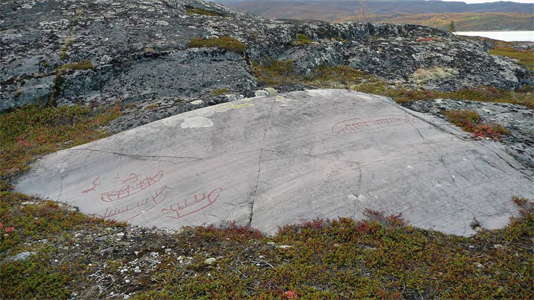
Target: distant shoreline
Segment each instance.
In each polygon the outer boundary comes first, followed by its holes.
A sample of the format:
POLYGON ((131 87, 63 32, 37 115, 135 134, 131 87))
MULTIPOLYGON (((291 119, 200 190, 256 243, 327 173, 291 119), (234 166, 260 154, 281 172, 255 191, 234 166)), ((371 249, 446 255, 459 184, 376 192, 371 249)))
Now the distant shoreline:
POLYGON ((454 34, 462 36, 477 36, 489 38, 497 40, 500 40, 508 42, 534 42, 534 31, 516 31, 510 30, 508 31, 462 31, 454 32, 454 34))

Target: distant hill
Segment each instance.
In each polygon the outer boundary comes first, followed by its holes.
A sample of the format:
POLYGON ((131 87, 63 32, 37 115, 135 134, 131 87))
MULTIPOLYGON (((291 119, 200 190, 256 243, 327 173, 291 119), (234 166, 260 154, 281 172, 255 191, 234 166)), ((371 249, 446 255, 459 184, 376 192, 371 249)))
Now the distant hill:
MULTIPOLYGON (((455 27, 458 31, 472 31, 495 30, 534 30, 533 22, 534 18, 534 14, 508 13, 499 12, 495 13, 489 13, 452 13, 430 14, 418 14, 375 16, 368 16, 365 21, 372 22, 377 22, 399 24, 416 24, 434 27, 444 30, 447 30, 451 21, 454 21, 455 27)), ((340 18, 334 21, 338 22, 355 21, 360 21, 359 16, 340 18)))
POLYGON ((270 18, 294 19, 305 20, 313 19, 331 22, 350 21, 368 21, 392 23, 411 23, 432 26, 444 29, 451 20, 455 20, 457 30, 534 30, 534 4, 507 2, 502 2, 475 4, 468 4, 461 2, 452 2, 413 0, 382 1, 378 0, 365 2, 359 1, 335 1, 318 0, 314 1, 288 0, 281 1, 277 0, 217 0, 227 6, 254 14, 270 18))

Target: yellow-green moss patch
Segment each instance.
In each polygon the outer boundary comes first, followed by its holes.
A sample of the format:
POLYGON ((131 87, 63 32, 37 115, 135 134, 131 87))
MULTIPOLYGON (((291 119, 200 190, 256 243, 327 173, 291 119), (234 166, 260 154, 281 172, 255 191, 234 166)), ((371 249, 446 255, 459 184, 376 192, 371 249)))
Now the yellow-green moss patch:
POLYGON ((90 60, 86 60, 74 63, 69 63, 61 66, 56 69, 56 73, 60 74, 73 70, 89 70, 94 69, 94 66, 90 60))
POLYGON ((186 9, 186 14, 191 15, 195 15, 214 16, 222 16, 224 15, 218 12, 201 8, 192 8, 192 7, 186 9))
POLYGON ((522 50, 516 49, 510 46, 501 46, 494 49, 490 50, 490 54, 504 56, 512 58, 518 60, 519 63, 525 66, 528 70, 534 71, 534 50, 522 50))
POLYGON ((293 40, 291 44, 294 46, 300 46, 309 44, 313 43, 313 40, 312 40, 307 36, 303 34, 297 34, 295 40, 293 40))

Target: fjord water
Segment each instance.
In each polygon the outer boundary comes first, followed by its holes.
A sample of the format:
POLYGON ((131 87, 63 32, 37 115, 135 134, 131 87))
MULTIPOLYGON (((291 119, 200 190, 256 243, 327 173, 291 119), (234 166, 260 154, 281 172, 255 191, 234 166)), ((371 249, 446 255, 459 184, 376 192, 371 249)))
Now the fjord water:
POLYGON ((534 31, 468 31, 464 32, 455 32, 456 35, 473 36, 477 36, 489 38, 499 40, 510 42, 517 41, 527 41, 534 42, 534 31))

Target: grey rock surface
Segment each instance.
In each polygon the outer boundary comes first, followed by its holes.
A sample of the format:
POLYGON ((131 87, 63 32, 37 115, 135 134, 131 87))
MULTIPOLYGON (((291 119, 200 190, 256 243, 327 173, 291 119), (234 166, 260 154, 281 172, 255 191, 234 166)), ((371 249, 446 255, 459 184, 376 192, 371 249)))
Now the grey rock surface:
POLYGON ((470 235, 474 232, 470 225, 475 218, 485 228, 501 228, 517 212, 511 200, 513 196, 534 198, 534 186, 532 176, 497 143, 473 140, 443 120, 408 110, 383 97, 341 90, 312 90, 267 97, 250 98, 191 111, 135 128, 104 139, 49 155, 36 162, 31 170, 17 181, 16 190, 28 194, 35 194, 79 207, 81 212, 104 218, 130 222, 137 225, 176 229, 188 225, 219 224, 233 221, 241 225, 250 225, 266 232, 275 232, 278 226, 319 218, 351 217, 361 219, 366 209, 378 210, 388 214, 401 214, 412 225, 460 235, 470 235))
POLYGON ((12 262, 23 261, 27 259, 36 254, 35 252, 23 251, 25 252, 21 252, 13 256, 9 257, 4 260, 7 262, 12 262))
POLYGON ((512 155, 519 161, 528 167, 534 169, 534 111, 523 106, 505 103, 493 103, 446 99, 435 99, 437 100, 419 101, 412 102, 405 105, 409 108, 420 112, 429 113, 445 119, 443 112, 450 110, 468 110, 477 112, 484 123, 497 124, 502 125, 510 131, 510 135, 504 135, 500 140, 506 147, 506 151, 512 155))
POLYGON ((489 55, 485 46, 481 43, 459 38, 451 34, 424 26, 380 24, 330 24, 321 22, 307 23, 265 19, 232 11, 220 5, 196 0, 149 1, 135 0, 4 0, 0 5, 0 111, 30 103, 51 102, 62 105, 76 103, 96 105, 119 103, 155 101, 168 97, 183 98, 203 98, 215 90, 225 88, 236 94, 251 96, 258 86, 250 67, 251 63, 274 59, 289 59, 294 61, 295 69, 304 76, 320 66, 350 65, 394 82, 445 90, 485 85, 511 89, 533 82, 531 74, 510 59, 489 55), (220 49, 187 49, 192 38, 212 38, 224 36, 236 38, 247 46, 245 53, 239 54, 220 49), (60 76, 56 70, 62 66, 89 60, 94 67, 86 70, 71 70, 60 76), (313 43, 296 46, 292 43, 298 34, 305 34, 313 43), (190 8, 202 8, 219 15, 213 16, 191 13, 190 8))

